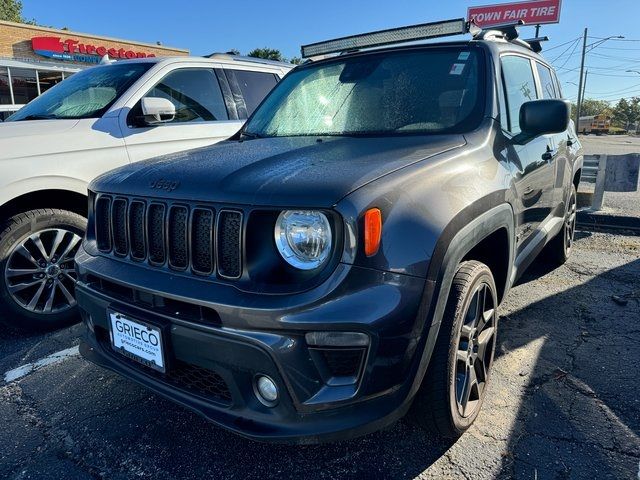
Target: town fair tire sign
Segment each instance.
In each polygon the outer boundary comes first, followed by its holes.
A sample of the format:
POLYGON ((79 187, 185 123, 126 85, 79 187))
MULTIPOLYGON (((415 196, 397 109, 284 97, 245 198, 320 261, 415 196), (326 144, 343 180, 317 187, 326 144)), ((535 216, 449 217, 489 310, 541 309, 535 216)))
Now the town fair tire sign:
POLYGON ((555 23, 559 23, 561 7, 561 0, 533 0, 503 4, 489 5, 468 8, 467 18, 479 27, 485 27, 494 25, 511 24, 521 20, 528 25, 537 25, 555 23))

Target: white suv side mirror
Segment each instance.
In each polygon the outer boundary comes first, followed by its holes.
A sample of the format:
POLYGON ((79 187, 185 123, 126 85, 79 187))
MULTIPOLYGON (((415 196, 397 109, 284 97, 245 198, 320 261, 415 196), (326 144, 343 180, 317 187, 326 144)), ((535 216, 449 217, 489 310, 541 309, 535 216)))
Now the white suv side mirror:
POLYGON ((167 99, 159 97, 143 97, 141 100, 141 109, 146 124, 153 125, 170 122, 170 121, 174 120, 176 113, 175 105, 167 99))

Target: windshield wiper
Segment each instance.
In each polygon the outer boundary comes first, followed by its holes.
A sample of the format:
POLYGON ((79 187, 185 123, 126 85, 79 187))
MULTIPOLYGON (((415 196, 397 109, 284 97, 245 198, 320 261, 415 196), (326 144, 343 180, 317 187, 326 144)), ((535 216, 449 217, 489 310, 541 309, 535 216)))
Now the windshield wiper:
POLYGON ((260 138, 264 138, 263 136, 257 133, 242 131, 240 135, 241 135, 241 139, 242 137, 246 137, 251 139, 260 138))
POLYGON ((31 114, 17 120, 15 121, 34 120, 56 119, 59 118, 55 115, 47 115, 31 114))

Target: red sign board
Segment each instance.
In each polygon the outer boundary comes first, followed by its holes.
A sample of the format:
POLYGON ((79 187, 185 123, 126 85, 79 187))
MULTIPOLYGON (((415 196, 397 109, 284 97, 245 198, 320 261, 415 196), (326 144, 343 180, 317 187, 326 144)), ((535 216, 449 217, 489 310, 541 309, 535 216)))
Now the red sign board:
POLYGON ((154 57, 153 53, 137 52, 122 48, 110 48, 100 45, 85 44, 75 39, 67 39, 63 40, 59 37, 32 37, 32 47, 35 53, 44 56, 57 59, 81 62, 98 63, 103 55, 108 55, 111 59, 119 58, 124 59, 154 57))
POLYGON ((467 16, 469 21, 473 20, 476 25, 480 27, 514 23, 521 19, 528 25, 533 25, 555 23, 559 23, 561 6, 561 0, 532 0, 503 4, 490 5, 475 7, 469 7, 467 16))

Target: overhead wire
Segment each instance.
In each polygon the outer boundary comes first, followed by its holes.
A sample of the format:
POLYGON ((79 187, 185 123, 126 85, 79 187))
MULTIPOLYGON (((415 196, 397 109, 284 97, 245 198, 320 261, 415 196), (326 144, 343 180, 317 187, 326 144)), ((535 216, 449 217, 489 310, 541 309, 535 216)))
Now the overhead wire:
MULTIPOLYGON (((568 55, 563 64, 559 67, 557 68, 561 68, 565 66, 571 58, 571 57, 575 51, 579 43, 579 38, 578 40, 574 42, 573 49, 569 55, 568 55)), ((553 64, 555 61, 554 59, 551 63, 553 64)))

